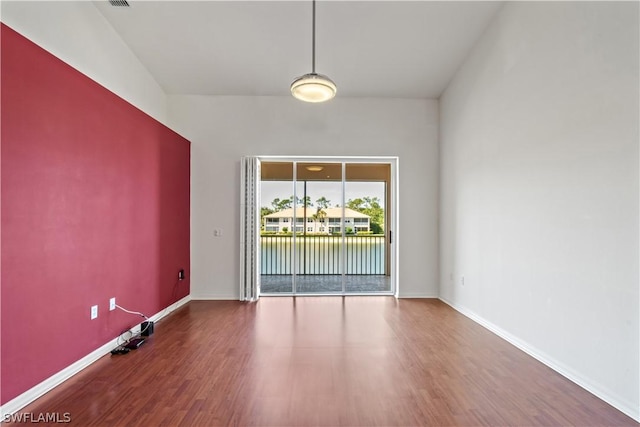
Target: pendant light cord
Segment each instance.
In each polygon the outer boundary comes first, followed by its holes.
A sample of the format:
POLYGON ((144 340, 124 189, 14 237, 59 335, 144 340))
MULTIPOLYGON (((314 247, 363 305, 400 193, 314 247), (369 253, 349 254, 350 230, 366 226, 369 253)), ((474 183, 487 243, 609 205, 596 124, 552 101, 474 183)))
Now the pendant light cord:
POLYGON ((315 27, 316 23, 315 17, 316 13, 316 0, 312 0, 312 74, 315 74, 315 35, 316 31, 315 27))
POLYGON ((331 79, 326 76, 316 73, 316 0, 312 0, 312 72, 303 75, 295 79, 292 83, 290 89, 293 96, 302 101, 314 103, 327 101, 335 97, 337 89, 335 84, 331 79))

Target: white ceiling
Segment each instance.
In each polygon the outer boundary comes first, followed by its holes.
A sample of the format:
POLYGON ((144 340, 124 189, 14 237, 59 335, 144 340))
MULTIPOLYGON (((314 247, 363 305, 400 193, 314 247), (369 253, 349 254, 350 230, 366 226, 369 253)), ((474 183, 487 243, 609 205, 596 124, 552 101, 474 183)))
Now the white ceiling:
MULTIPOLYGON (((311 1, 140 1, 130 0, 131 7, 115 7, 102 0, 94 3, 168 94, 226 95, 288 95, 290 83, 298 76, 311 72, 311 1)), ((502 3, 479 1, 464 2, 448 1, 318 1, 316 8, 316 72, 328 75, 338 85, 338 96, 363 97, 438 98, 502 3)))

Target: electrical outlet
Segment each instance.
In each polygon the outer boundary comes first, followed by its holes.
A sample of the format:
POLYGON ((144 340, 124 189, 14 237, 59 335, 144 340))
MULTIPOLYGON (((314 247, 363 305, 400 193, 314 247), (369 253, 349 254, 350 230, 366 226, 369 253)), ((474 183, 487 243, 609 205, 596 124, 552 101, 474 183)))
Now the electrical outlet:
POLYGON ((91 313, 91 318, 92 320, 97 318, 98 316, 98 306, 96 305, 92 306, 91 305, 91 310, 90 315, 91 313))
POLYGON ((223 235, 223 230, 218 228, 214 229, 214 235, 215 237, 219 237, 223 235))
POLYGON ((116 309, 116 298, 114 297, 109 299, 109 310, 112 311, 116 309))
POLYGON ((465 286, 465 277, 463 276, 461 276, 461 285, 464 286, 465 286))

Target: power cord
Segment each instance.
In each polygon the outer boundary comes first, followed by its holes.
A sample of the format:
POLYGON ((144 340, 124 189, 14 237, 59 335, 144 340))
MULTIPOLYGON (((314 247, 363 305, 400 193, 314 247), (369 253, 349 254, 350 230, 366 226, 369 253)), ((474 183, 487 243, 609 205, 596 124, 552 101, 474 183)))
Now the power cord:
POLYGON ((140 338, 147 330, 151 324, 148 317, 141 312, 131 311, 124 308, 116 304, 115 307, 127 313, 142 316, 145 320, 145 327, 136 334, 133 333, 132 329, 125 330, 121 332, 117 339, 117 347, 113 350, 111 352, 112 355, 121 354, 126 354, 131 350, 126 345, 130 343, 135 339, 142 339, 140 338), (126 339, 122 336, 126 334, 130 334, 126 339))
POLYGON ((144 318, 148 320, 147 316, 140 312, 131 311, 124 308, 116 304, 115 303, 115 307, 120 309, 126 312, 131 314, 135 314, 139 315, 144 318))
MULTIPOLYGON (((140 337, 149 329, 152 324, 147 316, 140 312, 128 310, 116 304, 115 307, 130 314, 138 315, 144 318, 146 322, 145 327, 136 334, 133 333, 132 329, 128 329, 121 332, 117 339, 117 347, 111 351, 111 355, 120 354, 127 354, 131 349, 125 346, 135 339, 141 339, 140 337), (122 336, 126 334, 130 334, 126 339, 122 336)), ((179 279, 175 281, 172 291, 172 300, 175 299, 178 289, 178 284, 184 279, 179 279)), ((169 306, 164 309, 159 318, 163 318, 169 308, 169 306)))

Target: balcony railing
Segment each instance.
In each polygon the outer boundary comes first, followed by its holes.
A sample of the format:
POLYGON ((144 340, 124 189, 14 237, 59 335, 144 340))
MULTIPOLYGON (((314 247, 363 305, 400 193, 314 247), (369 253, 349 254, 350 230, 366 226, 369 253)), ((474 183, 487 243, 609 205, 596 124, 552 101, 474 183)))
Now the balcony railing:
MULTIPOLYGON (((342 274, 341 263, 341 256, 344 256, 345 274, 354 275, 385 275, 385 235, 345 235, 345 243, 343 252, 342 236, 312 235, 296 235, 295 246, 296 274, 309 275, 337 275, 342 274)), ((293 264, 294 254, 293 237, 289 235, 261 235, 261 275, 288 275, 294 273, 293 264)))

